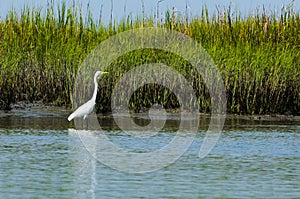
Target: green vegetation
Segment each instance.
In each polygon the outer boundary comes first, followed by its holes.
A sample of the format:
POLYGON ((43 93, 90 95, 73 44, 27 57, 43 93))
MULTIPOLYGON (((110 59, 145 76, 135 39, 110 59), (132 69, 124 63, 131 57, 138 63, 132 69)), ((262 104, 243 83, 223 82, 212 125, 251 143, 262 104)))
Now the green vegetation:
MULTIPOLYGON (((69 106, 71 102, 73 83, 79 67, 88 54, 102 41, 117 33, 135 28, 158 26, 176 30, 190 36, 201 44, 214 59, 223 76, 227 95, 228 113, 247 114, 256 114, 283 113, 299 114, 300 106, 300 14, 289 8, 280 14, 263 12, 243 18, 237 14, 233 15, 230 9, 209 17, 208 10, 204 7, 201 16, 190 19, 186 16, 176 16, 173 11, 166 12, 164 21, 158 23, 153 18, 144 16, 132 20, 130 16, 118 23, 114 22, 107 26, 94 21, 90 13, 83 17, 79 7, 74 6, 70 8, 63 4, 57 8, 50 5, 45 13, 39 10, 25 9, 18 15, 12 11, 5 19, 0 21, 0 108, 5 109, 17 101, 34 101, 38 100, 60 106, 64 105, 69 106)), ((137 65, 154 62, 164 63, 173 66, 193 82, 198 98, 200 112, 209 112, 210 99, 201 77, 191 72, 191 67, 186 60, 168 53, 151 49, 138 50, 122 56, 111 65, 111 73, 122 73, 137 65)), ((178 103, 175 97, 166 89, 157 85, 150 85, 138 90, 134 95, 129 106, 135 111, 139 111, 152 104, 159 103, 165 107, 172 109, 178 107, 178 103)), ((112 88, 118 77, 110 76, 108 82, 98 89, 101 96, 98 100, 102 105, 97 107, 97 111, 109 111, 112 88)))

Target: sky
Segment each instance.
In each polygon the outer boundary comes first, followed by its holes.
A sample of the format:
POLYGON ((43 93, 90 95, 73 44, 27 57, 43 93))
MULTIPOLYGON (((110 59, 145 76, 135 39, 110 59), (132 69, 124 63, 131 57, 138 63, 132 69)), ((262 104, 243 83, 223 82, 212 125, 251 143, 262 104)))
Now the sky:
MULTIPOLYGON (((113 18, 117 21, 119 21, 130 14, 133 16, 141 15, 142 11, 142 2, 144 2, 144 11, 147 16, 152 15, 157 13, 157 8, 158 6, 160 15, 168 9, 174 9, 178 13, 186 14, 186 5, 188 8, 188 12, 189 16, 200 16, 203 5, 206 5, 211 14, 217 12, 217 8, 226 9, 231 5, 232 10, 239 11, 242 16, 255 13, 257 9, 261 10, 263 5, 268 10, 279 13, 284 4, 286 6, 290 5, 293 0, 153 0, 82 0, 63 0, 69 5, 71 6, 73 1, 75 1, 76 5, 82 5, 82 9, 85 15, 88 3, 94 18, 97 20, 99 19, 101 7, 102 7, 102 22, 107 23, 109 22, 112 5, 111 2, 113 2, 113 18)), ((0 19, 5 19, 6 14, 14 8, 18 14, 25 6, 32 7, 44 10, 47 6, 47 0, 0 0, 0 19)), ((295 0, 293 4, 293 9, 300 12, 300 0, 295 0)), ((57 4, 64 1, 62 0, 53 0, 57 4)))

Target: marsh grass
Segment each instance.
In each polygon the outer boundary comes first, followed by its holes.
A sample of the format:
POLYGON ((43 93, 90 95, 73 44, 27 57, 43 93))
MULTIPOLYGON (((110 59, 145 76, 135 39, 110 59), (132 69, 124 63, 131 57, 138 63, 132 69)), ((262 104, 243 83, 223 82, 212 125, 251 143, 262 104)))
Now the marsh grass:
MULTIPOLYGON (((158 26, 178 31, 190 36, 201 44, 212 57, 220 70, 224 81, 227 95, 228 112, 240 114, 257 114, 284 113, 299 114, 300 104, 300 15, 291 8, 283 9, 280 14, 274 12, 260 11, 253 15, 245 17, 235 14, 229 9, 210 16, 205 6, 201 15, 191 19, 186 16, 177 16, 173 10, 167 11, 163 20, 157 21, 151 17, 144 16, 133 19, 130 15, 119 22, 112 22, 107 26, 95 21, 90 12, 83 17, 80 7, 75 5, 70 8, 63 4, 58 7, 49 4, 45 14, 40 10, 26 8, 18 15, 13 11, 8 14, 5 20, 0 20, 0 89, 0 105, 2 109, 9 108, 10 104, 20 101, 30 101, 41 100, 46 103, 53 103, 60 106, 67 106, 71 105, 73 82, 81 64, 86 57, 100 42, 117 33, 136 28, 158 26)), ((144 49, 131 52, 119 58, 109 67, 112 74, 122 74, 136 66, 147 63, 162 63, 172 66, 187 78, 193 86, 198 99, 198 104, 200 112, 210 112, 210 97, 203 80, 200 75, 193 72, 192 67, 187 61, 180 57, 167 52, 151 49, 144 49)), ((135 111, 140 111, 148 108, 153 104, 158 103, 169 109, 175 109, 179 106, 175 96, 167 89, 155 84, 149 84, 135 92, 128 106, 135 111)), ((100 83, 97 111, 102 112, 110 111, 111 93, 118 77, 111 76, 100 83)))

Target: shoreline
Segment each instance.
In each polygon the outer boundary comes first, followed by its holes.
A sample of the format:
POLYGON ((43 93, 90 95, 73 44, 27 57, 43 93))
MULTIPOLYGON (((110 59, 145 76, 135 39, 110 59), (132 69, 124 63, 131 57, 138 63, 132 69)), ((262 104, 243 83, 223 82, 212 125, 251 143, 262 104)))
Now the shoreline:
MULTIPOLYGON (((50 115, 53 113, 61 115, 66 115, 66 116, 72 112, 72 108, 65 106, 57 106, 50 103, 43 103, 42 101, 38 101, 32 102, 21 101, 13 104, 10 107, 12 108, 9 110, 1 110, 0 112, 0 116, 3 115, 15 112, 25 112, 29 111, 38 112, 44 112, 46 109, 50 115)), ((236 114, 226 113, 226 119, 231 119, 235 120, 239 119, 253 121, 274 121, 272 122, 281 121, 289 121, 300 122, 300 115, 280 114, 264 114, 260 115, 256 114, 252 115, 246 114, 236 114)), ((177 116, 180 113, 176 110, 167 110, 168 114, 177 116)), ((113 116, 111 112, 106 112, 108 113, 97 113, 97 115, 109 116, 113 116)), ((137 113, 131 113, 132 115, 139 116, 147 114, 147 112, 141 112, 137 113)), ((200 117, 209 118, 210 114, 203 113, 199 113, 200 117)), ((44 114, 42 115, 46 115, 48 114, 44 114)))

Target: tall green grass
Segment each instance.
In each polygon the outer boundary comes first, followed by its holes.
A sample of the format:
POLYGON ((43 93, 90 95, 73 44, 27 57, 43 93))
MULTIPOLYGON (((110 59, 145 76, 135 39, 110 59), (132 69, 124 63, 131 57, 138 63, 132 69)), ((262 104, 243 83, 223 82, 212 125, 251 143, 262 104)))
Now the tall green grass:
MULTIPOLYGON (((211 16, 205 6, 199 17, 190 19, 186 16, 179 16, 172 10, 166 12, 165 17, 162 21, 156 21, 150 16, 138 17, 134 19, 130 16, 118 22, 113 22, 106 26, 94 20, 90 13, 84 17, 79 6, 67 7, 63 4, 57 7, 50 4, 45 13, 40 10, 28 8, 18 14, 13 11, 8 14, 5 20, 0 20, 0 108, 5 109, 13 103, 24 100, 29 101, 41 100, 45 103, 53 103, 60 106, 65 105, 70 106, 74 80, 81 64, 86 57, 100 42, 117 33, 136 28, 157 26, 179 31, 190 36, 201 44, 213 58, 221 72, 226 87, 228 112, 240 114, 257 114, 284 113, 299 114, 300 102, 300 14, 289 8, 280 13, 261 11, 252 16, 242 17, 238 14, 233 14, 230 9, 223 11, 211 16)), ((192 67, 186 60, 167 52, 150 49, 145 49, 131 52, 121 57, 110 66, 111 73, 121 74, 140 64, 157 62, 172 66, 191 81, 197 95, 200 112, 210 112, 210 96, 200 75, 192 73, 192 67)), ((144 110, 157 103, 161 104, 166 108, 173 109, 179 106, 177 99, 170 91, 158 85, 147 85, 135 92, 128 106, 135 111, 144 110)), ((111 94, 118 77, 111 75, 107 81, 100 84, 97 111, 110 111, 111 94)))

